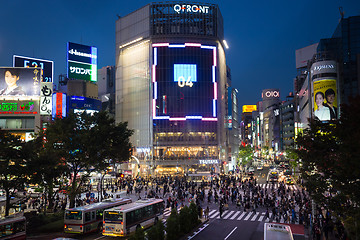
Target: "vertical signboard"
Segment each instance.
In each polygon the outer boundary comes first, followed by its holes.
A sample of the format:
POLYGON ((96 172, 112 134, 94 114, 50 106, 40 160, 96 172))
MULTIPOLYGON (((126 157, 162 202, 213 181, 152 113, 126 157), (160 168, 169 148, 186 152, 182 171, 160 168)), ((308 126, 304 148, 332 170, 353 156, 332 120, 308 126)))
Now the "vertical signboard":
POLYGON ((66 94, 62 93, 54 93, 52 97, 52 103, 53 107, 52 116, 54 118, 58 117, 59 118, 66 117, 66 94))
POLYGON ((53 87, 52 83, 41 83, 40 103, 40 114, 43 115, 52 115, 52 97, 53 91, 52 87, 53 87))
POLYGON ((337 65, 335 61, 321 61, 313 64, 311 68, 312 83, 313 97, 313 101, 312 109, 313 117, 321 121, 327 121, 334 120, 338 119, 339 110, 338 108, 339 104, 338 100, 337 81, 337 65))
POLYGON ((97 48, 89 46, 68 42, 67 49, 67 74, 68 78, 73 79, 78 79, 95 82, 97 81, 97 48))

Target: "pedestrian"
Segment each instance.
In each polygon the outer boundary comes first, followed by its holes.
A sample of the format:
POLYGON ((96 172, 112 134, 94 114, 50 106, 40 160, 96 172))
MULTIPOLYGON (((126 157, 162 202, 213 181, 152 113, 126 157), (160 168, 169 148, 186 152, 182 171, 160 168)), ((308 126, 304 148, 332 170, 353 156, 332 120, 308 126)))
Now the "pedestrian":
POLYGON ((209 219, 209 207, 208 205, 205 211, 205 219, 209 219))
POLYGON ((220 218, 222 218, 223 209, 222 204, 220 204, 219 209, 220 214, 220 218))

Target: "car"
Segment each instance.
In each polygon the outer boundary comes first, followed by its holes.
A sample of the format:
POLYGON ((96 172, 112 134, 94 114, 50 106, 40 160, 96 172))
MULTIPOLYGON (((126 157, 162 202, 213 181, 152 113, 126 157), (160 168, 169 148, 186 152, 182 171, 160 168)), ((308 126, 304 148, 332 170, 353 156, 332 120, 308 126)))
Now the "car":
POLYGON ((250 175, 254 175, 254 171, 256 170, 252 167, 251 166, 248 170, 247 174, 250 175))
POLYGON ((262 164, 261 166, 260 164, 258 167, 257 165, 257 170, 262 170, 263 168, 262 164))
POLYGON ((285 181, 287 183, 285 184, 292 185, 294 184, 294 181, 291 177, 287 177, 285 181))

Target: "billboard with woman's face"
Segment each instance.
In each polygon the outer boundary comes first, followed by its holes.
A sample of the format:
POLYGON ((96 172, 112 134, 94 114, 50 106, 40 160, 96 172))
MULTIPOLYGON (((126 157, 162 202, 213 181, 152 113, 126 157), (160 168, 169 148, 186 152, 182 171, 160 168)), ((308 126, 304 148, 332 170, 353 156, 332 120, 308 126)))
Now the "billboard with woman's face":
POLYGON ((0 67, 0 97, 7 96, 39 96, 40 94, 41 69, 33 68, 8 67, 7 67, 0 67))
POLYGON ((336 79, 323 79, 313 82, 314 99, 313 98, 314 106, 314 117, 322 121, 336 120, 338 117, 338 113, 337 92, 336 79))

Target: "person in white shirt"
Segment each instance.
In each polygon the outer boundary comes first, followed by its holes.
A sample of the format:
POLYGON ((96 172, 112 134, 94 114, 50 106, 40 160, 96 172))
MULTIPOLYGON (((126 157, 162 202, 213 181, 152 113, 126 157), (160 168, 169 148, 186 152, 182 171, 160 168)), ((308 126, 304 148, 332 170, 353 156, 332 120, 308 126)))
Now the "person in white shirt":
POLYGON ((324 100, 325 98, 324 93, 320 92, 317 92, 315 96, 315 101, 317 106, 317 110, 314 113, 315 116, 318 120, 323 121, 329 121, 330 119, 330 111, 328 107, 324 106, 324 100))

